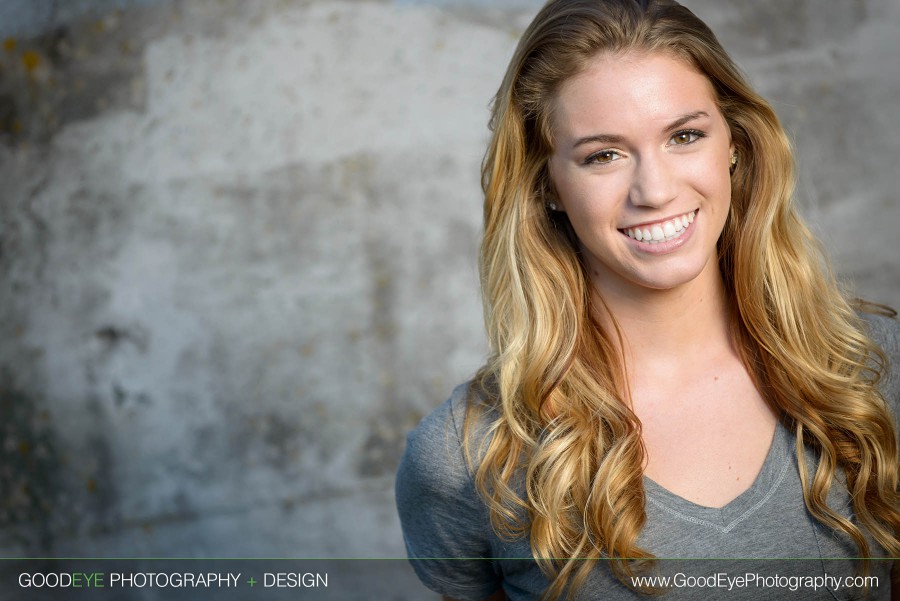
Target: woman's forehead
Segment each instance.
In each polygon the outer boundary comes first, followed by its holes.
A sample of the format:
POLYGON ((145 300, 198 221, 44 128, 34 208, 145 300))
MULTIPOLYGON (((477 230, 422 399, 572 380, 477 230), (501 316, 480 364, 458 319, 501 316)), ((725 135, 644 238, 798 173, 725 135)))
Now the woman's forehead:
POLYGON ((592 58, 587 67, 567 80, 561 85, 552 102, 551 125, 557 134, 600 127, 630 129, 667 123, 683 115, 700 112, 711 114, 719 112, 714 89, 708 78, 686 61, 668 52, 628 52, 624 53, 605 53, 592 58))

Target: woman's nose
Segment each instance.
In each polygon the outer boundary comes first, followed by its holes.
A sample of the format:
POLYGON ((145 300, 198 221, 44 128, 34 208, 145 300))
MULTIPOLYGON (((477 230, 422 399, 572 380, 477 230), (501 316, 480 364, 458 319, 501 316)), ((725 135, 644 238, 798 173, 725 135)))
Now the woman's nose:
POLYGON ((632 202, 637 206, 656 208, 665 205, 677 196, 676 175, 673 171, 673 165, 668 163, 665 156, 652 156, 639 159, 636 164, 631 191, 632 202))

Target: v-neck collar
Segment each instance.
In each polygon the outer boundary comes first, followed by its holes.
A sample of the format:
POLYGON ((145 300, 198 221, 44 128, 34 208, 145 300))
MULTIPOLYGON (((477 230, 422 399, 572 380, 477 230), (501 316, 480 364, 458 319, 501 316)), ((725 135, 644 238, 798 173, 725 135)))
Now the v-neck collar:
POLYGON ((764 463, 751 486, 723 507, 715 508, 696 504, 670 491, 646 476, 643 479, 647 501, 672 516, 695 524, 708 526, 723 533, 728 533, 739 524, 747 519, 769 500, 784 479, 790 464, 790 445, 791 433, 778 422, 764 463))

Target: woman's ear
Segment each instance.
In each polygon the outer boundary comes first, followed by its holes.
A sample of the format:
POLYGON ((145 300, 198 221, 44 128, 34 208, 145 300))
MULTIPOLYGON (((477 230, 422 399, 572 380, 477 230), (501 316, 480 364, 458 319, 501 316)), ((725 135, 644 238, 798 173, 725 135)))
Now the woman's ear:
POLYGON ((546 209, 551 212, 559 212, 564 213, 565 211, 564 207, 559 198, 549 172, 549 165, 546 169, 541 183, 542 195, 546 209))
POLYGON ((554 196, 547 196, 545 199, 545 206, 549 212, 565 213, 565 210, 561 202, 554 196))

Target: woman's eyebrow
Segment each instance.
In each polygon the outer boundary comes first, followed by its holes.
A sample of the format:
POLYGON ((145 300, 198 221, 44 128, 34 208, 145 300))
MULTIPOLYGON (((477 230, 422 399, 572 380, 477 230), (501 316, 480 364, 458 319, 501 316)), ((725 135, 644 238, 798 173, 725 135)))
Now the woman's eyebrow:
POLYGON ((595 135, 584 137, 577 140, 573 145, 573 149, 584 144, 600 142, 601 143, 617 144, 622 142, 624 139, 622 136, 609 134, 598 134, 595 135))
MULTIPOLYGON (((572 149, 576 148, 584 144, 593 143, 602 143, 615 144, 620 143, 624 140, 623 136, 611 134, 598 134, 580 138, 574 142, 572 149)), ((663 132, 667 132, 682 126, 696 119, 703 117, 710 117, 707 112, 702 110, 683 115, 662 129, 663 132)))
POLYGON ((689 122, 702 117, 709 117, 708 113, 704 111, 697 111, 685 115, 675 120, 662 130, 663 132, 667 132, 682 126, 689 122))

